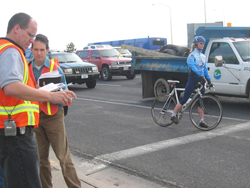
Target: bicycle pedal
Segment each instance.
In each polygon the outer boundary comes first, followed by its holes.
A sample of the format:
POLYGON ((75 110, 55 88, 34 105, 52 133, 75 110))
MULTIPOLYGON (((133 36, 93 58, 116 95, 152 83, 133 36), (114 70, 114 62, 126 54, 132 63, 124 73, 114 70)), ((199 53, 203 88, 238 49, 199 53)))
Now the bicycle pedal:
POLYGON ((172 118, 171 116, 171 120, 174 124, 178 124, 179 123, 179 119, 176 117, 172 118))

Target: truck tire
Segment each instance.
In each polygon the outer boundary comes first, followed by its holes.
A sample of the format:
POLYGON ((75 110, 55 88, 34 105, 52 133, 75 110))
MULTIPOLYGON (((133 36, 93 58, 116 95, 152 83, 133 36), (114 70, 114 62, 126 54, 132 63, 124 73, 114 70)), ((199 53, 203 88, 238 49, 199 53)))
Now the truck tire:
POLYGON ((89 88, 95 88, 96 84, 96 80, 94 80, 92 81, 86 82, 86 86, 89 88))
POLYGON ((170 88, 168 83, 165 79, 161 78, 160 78, 157 80, 156 81, 154 85, 154 93, 155 97, 158 97, 160 95, 169 94, 170 92, 170 88))
POLYGON ((189 55, 190 51, 190 49, 189 48, 175 45, 170 44, 168 45, 163 46, 160 50, 160 52, 164 53, 168 53, 169 54, 183 57, 187 57, 189 55))
POLYGON ((176 57, 177 53, 174 49, 165 49, 163 53, 166 53, 171 55, 175 55, 176 57))
POLYGON ((127 79, 134 79, 136 75, 134 74, 136 73, 133 73, 129 72, 126 76, 127 79))
POLYGON ((105 81, 110 81, 112 79, 112 75, 108 67, 104 66, 101 71, 101 78, 105 81))

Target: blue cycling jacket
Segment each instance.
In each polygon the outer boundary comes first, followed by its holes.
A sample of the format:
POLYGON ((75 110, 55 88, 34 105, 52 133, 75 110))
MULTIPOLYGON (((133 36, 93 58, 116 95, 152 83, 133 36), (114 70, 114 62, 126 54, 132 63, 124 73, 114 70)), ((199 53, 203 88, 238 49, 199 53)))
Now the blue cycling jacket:
POLYGON ((196 47, 193 52, 190 53, 187 59, 187 63, 190 69, 194 72, 199 76, 203 76, 204 78, 204 75, 207 80, 211 80, 210 75, 209 77, 208 70, 206 60, 206 58, 204 54, 200 52, 202 51, 200 49, 199 51, 196 47))

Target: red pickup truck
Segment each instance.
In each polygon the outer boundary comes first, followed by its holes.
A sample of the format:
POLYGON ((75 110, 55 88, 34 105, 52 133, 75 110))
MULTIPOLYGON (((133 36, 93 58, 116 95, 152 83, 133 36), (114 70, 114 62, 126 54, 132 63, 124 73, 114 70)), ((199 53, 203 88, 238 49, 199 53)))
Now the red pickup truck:
POLYGON ((119 56, 119 52, 115 49, 111 48, 109 49, 105 48, 107 49, 92 49, 80 50, 76 51, 76 53, 83 61, 87 61, 96 65, 97 65, 99 72, 101 72, 101 78, 106 81, 111 80, 113 75, 117 75, 126 76, 128 80, 129 79, 133 79, 135 77, 135 73, 131 73, 131 65, 132 59, 130 58, 118 57, 119 56))

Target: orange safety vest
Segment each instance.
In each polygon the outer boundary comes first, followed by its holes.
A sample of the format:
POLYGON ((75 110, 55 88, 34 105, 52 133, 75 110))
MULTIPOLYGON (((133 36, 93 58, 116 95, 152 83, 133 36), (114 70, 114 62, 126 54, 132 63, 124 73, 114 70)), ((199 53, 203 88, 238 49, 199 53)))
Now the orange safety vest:
MULTIPOLYGON (((48 115, 53 115, 57 112, 58 108, 58 104, 53 104, 49 102, 44 102, 40 104, 40 110, 47 114, 48 115)), ((48 73, 46 72, 51 72, 57 70, 57 66, 59 63, 57 59, 51 59, 50 62, 50 68, 46 67, 46 66, 44 67, 42 73, 40 74, 48 73)), ((35 85, 36 84, 37 84, 35 79, 33 71, 32 65, 30 62, 29 68, 32 79, 35 85)))
MULTIPOLYGON (((39 122, 39 106, 38 102, 32 101, 28 101, 15 98, 11 96, 7 96, 3 91, 1 87, 0 88, 0 128, 4 128, 4 120, 5 120, 9 119, 8 115, 10 114, 11 115, 11 119, 15 120, 16 124, 17 127, 30 126, 32 126, 37 127, 39 122)), ((21 56, 23 62, 24 68, 23 79, 22 83, 31 87, 35 88, 35 86, 29 74, 28 64, 23 51, 22 49, 10 41, 6 39, 0 39, 0 54, 5 50, 8 48, 14 48, 18 50, 21 56)))

